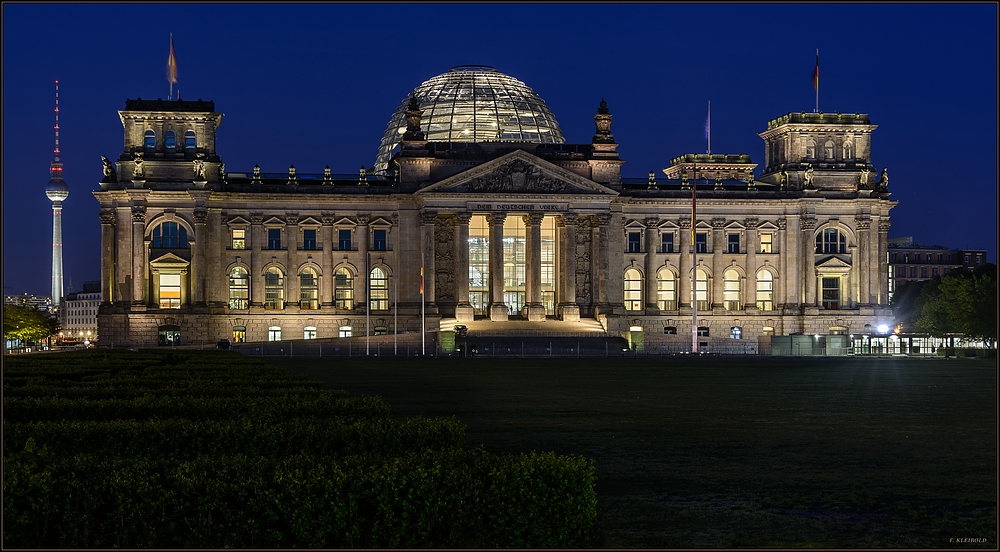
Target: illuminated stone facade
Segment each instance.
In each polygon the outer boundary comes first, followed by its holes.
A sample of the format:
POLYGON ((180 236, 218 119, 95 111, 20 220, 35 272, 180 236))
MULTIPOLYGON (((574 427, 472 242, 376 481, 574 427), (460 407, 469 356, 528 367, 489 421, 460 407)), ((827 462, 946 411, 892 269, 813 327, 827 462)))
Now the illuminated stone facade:
POLYGON ((891 207, 885 173, 877 178, 869 157, 872 126, 866 115, 789 114, 770 121, 764 133, 767 167, 755 181, 749 156, 678 156, 661 178, 622 179, 609 110, 603 100, 595 116, 596 133, 589 143, 573 144, 520 141, 429 142, 420 125, 426 106, 414 99, 403 113, 407 124, 384 172, 300 174, 291 166, 287 173, 226 172, 215 149, 215 131, 222 121, 212 102, 129 100, 120 115, 125 129, 125 148, 94 193, 101 205, 103 298, 99 323, 103 343, 138 345, 230 339, 257 341, 373 335, 388 332, 420 332, 422 298, 429 330, 446 318, 544 321, 557 331, 562 322, 595 317, 612 335, 641 325, 648 343, 690 340, 692 297, 691 237, 698 244, 698 322, 712 338, 752 340, 767 334, 858 332, 891 321, 887 284, 887 234, 891 207), (691 221, 691 185, 697 186, 697 220, 691 221))

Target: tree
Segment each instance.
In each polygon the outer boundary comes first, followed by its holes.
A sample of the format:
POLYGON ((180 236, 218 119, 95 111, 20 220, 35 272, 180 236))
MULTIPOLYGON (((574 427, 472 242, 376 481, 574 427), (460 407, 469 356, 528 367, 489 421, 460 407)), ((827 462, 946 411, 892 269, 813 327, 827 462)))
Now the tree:
POLYGON ((898 284, 892 296, 891 305, 895 319, 902 324, 903 332, 914 332, 916 319, 920 314, 925 301, 923 294, 925 288, 932 287, 936 289, 940 279, 936 278, 929 280, 916 280, 908 281, 898 284))
POLYGON ((935 335, 942 335, 946 333, 961 333, 971 338, 984 340, 989 348, 993 348, 997 338, 997 290, 996 265, 988 264, 977 268, 974 272, 966 271, 956 271, 934 280, 923 286, 919 301, 919 314, 915 319, 915 325, 919 330, 935 335))
POLYGON ((3 331, 5 339, 18 339, 23 343, 41 341, 56 333, 59 325, 57 320, 48 316, 34 307, 15 305, 4 305, 3 312, 3 331))

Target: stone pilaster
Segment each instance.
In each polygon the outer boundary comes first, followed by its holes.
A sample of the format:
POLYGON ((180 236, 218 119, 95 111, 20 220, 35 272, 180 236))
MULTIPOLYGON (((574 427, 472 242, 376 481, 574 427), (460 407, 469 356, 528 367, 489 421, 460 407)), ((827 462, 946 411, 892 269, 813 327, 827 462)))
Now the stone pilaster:
POLYGON ((132 264, 132 310, 145 310, 146 300, 152 298, 147 298, 144 293, 147 273, 145 259, 146 246, 144 236, 146 205, 137 204, 132 206, 132 264))
POLYGON ((814 237, 813 235, 816 225, 816 220, 813 218, 803 218, 801 221, 801 272, 805 287, 805 295, 803 299, 803 305, 813 307, 818 305, 816 290, 817 278, 815 268, 814 237))
POLYGON ((877 257, 878 255, 877 270, 878 285, 879 295, 877 300, 880 307, 887 307, 889 302, 888 297, 888 282, 887 271, 888 263, 887 259, 888 233, 891 224, 889 218, 883 218, 878 221, 878 246, 877 257))
POLYGON ((871 222, 870 217, 864 216, 856 216, 855 221, 858 235, 857 240, 858 249, 857 254, 852 260, 852 265, 857 273, 859 285, 859 294, 858 301, 860 307, 868 307, 872 304, 873 294, 870 285, 870 230, 871 222))
POLYGON ((251 232, 250 240, 251 244, 250 273, 250 283, 251 307, 263 307, 265 292, 264 294, 263 256, 262 247, 264 242, 262 222, 263 222, 263 214, 259 212, 254 212, 249 214, 249 219, 251 223, 251 232))
MULTIPOLYGON (((596 237, 598 286, 597 287, 597 303, 603 313, 611 313, 612 307, 610 301, 609 292, 610 262, 609 239, 610 241, 609 225, 612 218, 610 214, 599 214, 594 217, 596 237)), ((622 267, 616 267, 616 271, 620 271, 622 267)), ((614 280, 619 281, 620 277, 614 280)))
POLYGON ((300 281, 298 272, 298 268, 300 261, 298 251, 299 236, 298 227, 298 213, 292 212, 288 212, 285 219, 286 225, 285 233, 286 239, 284 250, 284 264, 288 273, 286 276, 286 286, 288 293, 285 299, 286 307, 299 307, 301 298, 300 295, 300 281))
POLYGON ((434 226, 437 219, 437 213, 432 211, 424 211, 420 212, 421 234, 422 242, 421 247, 423 266, 423 279, 424 299, 425 307, 428 312, 436 312, 435 295, 435 269, 434 226))
POLYGON ((504 294, 503 231, 503 225, 507 215, 503 212, 493 212, 488 215, 488 220, 491 228, 491 232, 489 244, 490 248, 490 293, 491 297, 490 316, 491 321, 508 321, 508 308, 504 303, 504 294))
POLYGON ((455 242, 456 276, 456 319, 460 322, 469 322, 474 320, 474 309, 469 300, 469 225, 472 215, 468 213, 458 213, 455 230, 455 242))
POLYGON ((759 246, 758 233, 757 228, 760 221, 756 218, 746 218, 744 222, 746 229, 746 280, 747 284, 742 287, 741 291, 743 304, 748 307, 756 307, 756 274, 757 268, 755 255, 759 246))
POLYGON ((578 216, 574 213, 565 213, 557 221, 560 234, 560 262, 562 267, 560 275, 560 289, 559 294, 560 298, 559 311, 560 318, 564 321, 578 321, 580 317, 580 310, 576 302, 576 225, 578 216))
POLYGON ((196 207, 193 213, 194 227, 195 225, 194 260, 190 274, 190 278, 192 282, 194 305, 200 307, 207 306, 207 294, 208 276, 207 255, 208 239, 206 226, 207 220, 207 209, 203 207, 196 207))
POLYGON ((524 223, 527 231, 526 256, 526 277, 527 281, 526 298, 526 313, 529 321, 545 321, 545 307, 541 301, 541 232, 540 225, 545 214, 539 213, 531 213, 523 216, 524 223))
POLYGON ((657 277, 656 248, 657 227, 659 220, 655 217, 648 217, 645 221, 646 226, 645 233, 645 239, 643 245, 645 260, 645 307, 647 313, 653 313, 657 312, 657 277))
POLYGON ((712 271, 713 275, 712 282, 711 305, 713 309, 721 309, 725 306, 723 302, 724 298, 723 290, 724 288, 724 268, 723 254, 727 249, 727 237, 725 233, 725 218, 714 218, 711 220, 712 228, 712 271))
POLYGON ((101 209, 99 215, 101 226, 101 278, 102 304, 113 304, 115 296, 115 260, 116 252, 115 243, 116 215, 113 209, 101 209))
POLYGON ((362 305, 364 310, 359 311, 365 313, 369 309, 368 294, 367 294, 371 268, 368 257, 369 241, 369 223, 371 219, 371 214, 359 214, 357 217, 358 224, 356 232, 357 236, 359 267, 363 267, 364 274, 360 281, 356 283, 355 295, 357 299, 355 302, 355 307, 362 305))
POLYGON ((690 218, 681 218, 679 223, 680 229, 679 236, 679 275, 677 289, 677 304, 679 309, 685 307, 691 309, 693 297, 692 294, 692 279, 694 276, 693 268, 691 264, 691 253, 694 246, 692 239, 692 222, 690 218))
POLYGON ((333 268, 332 249, 332 244, 335 218, 333 213, 323 213, 321 217, 322 226, 320 230, 320 234, 318 238, 322 249, 321 258, 322 276, 321 291, 321 309, 334 308, 335 306, 333 294, 335 285, 335 276, 333 268))

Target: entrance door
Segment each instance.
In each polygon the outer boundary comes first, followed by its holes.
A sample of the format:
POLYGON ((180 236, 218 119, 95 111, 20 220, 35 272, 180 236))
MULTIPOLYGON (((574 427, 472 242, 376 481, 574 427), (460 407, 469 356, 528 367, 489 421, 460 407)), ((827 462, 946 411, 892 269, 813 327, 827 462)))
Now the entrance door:
POLYGON ((504 302, 508 307, 509 316, 521 316, 521 311, 525 303, 525 292, 521 291, 504 291, 504 302))

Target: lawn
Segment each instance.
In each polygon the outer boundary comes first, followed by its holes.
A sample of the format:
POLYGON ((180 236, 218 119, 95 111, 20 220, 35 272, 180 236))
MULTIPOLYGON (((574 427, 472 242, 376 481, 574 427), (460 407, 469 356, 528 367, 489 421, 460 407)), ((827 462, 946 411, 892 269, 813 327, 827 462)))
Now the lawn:
POLYGON ((592 457, 597 465, 598 518, 594 530, 594 547, 997 547, 997 373, 995 360, 887 359, 798 359, 572 360, 476 358, 424 360, 276 359, 269 362, 325 381, 328 387, 384 397, 395 417, 454 416, 468 425, 467 442, 495 452, 548 451, 592 457))

